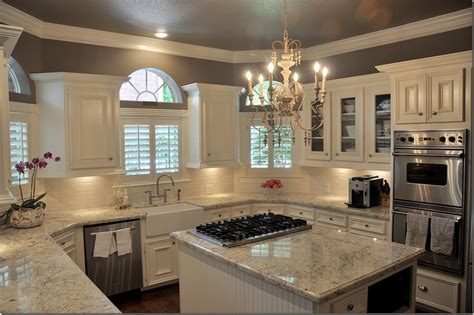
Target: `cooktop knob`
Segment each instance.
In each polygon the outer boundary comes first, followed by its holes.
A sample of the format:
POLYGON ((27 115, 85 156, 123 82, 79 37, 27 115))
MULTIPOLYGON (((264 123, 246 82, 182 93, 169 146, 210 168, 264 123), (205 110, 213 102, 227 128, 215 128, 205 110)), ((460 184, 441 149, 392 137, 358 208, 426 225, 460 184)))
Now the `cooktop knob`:
POLYGON ((440 142, 445 143, 446 141, 446 137, 442 136, 439 138, 439 140, 440 142))
POLYGON ((408 141, 413 143, 414 142, 414 138, 412 137, 408 137, 408 141))
POLYGON ((403 142, 407 141, 406 140, 406 138, 402 136, 401 138, 400 136, 400 141, 403 142))
POLYGON ((448 138, 449 142, 453 142, 452 143, 456 141, 456 138, 453 136, 451 136, 448 138))

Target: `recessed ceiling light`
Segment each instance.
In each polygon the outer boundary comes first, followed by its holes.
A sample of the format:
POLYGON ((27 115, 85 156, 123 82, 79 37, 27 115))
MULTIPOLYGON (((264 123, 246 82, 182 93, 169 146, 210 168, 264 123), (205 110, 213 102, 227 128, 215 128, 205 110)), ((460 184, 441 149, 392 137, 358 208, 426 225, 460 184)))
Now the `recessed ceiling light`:
POLYGON ((160 32, 155 33, 155 36, 159 38, 166 38, 168 35, 168 33, 163 31, 158 31, 160 32))

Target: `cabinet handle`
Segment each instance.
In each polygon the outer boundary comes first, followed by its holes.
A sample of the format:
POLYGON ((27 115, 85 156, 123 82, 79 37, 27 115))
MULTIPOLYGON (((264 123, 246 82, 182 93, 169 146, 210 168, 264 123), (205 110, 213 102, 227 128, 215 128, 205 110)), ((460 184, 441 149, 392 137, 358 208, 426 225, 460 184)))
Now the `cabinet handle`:
POLYGON ((301 215, 304 213, 300 212, 298 213, 301 215))
POLYGON ((175 245, 175 241, 173 241, 172 244, 175 245))
POLYGON ((222 214, 219 214, 218 217, 222 217, 222 214))
POLYGON ((367 224, 364 225, 366 226, 364 227, 369 228, 369 225, 367 224))
POLYGON ((59 244, 62 246, 63 246, 67 243, 64 241, 63 241, 59 244))
POLYGON ((419 116, 423 116, 423 113, 421 112, 418 113, 419 116))
POLYGON ((328 156, 328 153, 325 153, 326 156, 328 156))
POLYGON ((243 211, 241 209, 240 213, 243 214, 243 211))
POLYGON ((339 156, 339 153, 336 153, 336 156, 339 156))
POLYGON ((353 304, 349 304, 348 306, 347 304, 347 309, 348 311, 352 311, 354 307, 353 304))
POLYGON ((331 221, 333 221, 333 218, 331 217, 328 219, 331 221))
POLYGON ((209 152, 208 154, 209 158, 211 155, 209 152))
POLYGON ((111 161, 113 160, 113 157, 111 157, 107 158, 111 161))
POLYGON ((418 289, 422 292, 427 292, 428 290, 429 289, 425 286, 423 285, 419 285, 421 286, 418 286, 418 289))
POLYGON ((371 154, 369 154, 369 157, 373 157, 373 155, 371 154))
POLYGON ((433 113, 432 111, 432 115, 436 116, 438 114, 435 110, 433 113))

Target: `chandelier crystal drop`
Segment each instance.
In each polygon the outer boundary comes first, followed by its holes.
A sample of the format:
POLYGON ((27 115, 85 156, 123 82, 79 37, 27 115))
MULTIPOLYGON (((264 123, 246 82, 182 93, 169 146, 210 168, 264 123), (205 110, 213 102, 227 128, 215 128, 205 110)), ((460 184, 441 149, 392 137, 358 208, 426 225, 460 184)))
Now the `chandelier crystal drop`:
POLYGON ((281 144, 282 138, 291 138, 294 145, 296 138, 295 134, 297 127, 304 132, 304 144, 308 147, 311 143, 312 133, 323 126, 324 122, 323 109, 326 93, 326 80, 329 71, 325 66, 321 71, 321 66, 317 61, 314 65, 314 98, 310 103, 313 122, 310 127, 305 127, 301 117, 305 92, 304 86, 299 81, 299 76, 297 72, 293 72, 292 68, 300 65, 302 59, 301 50, 302 43, 298 40, 292 39, 288 36, 287 9, 287 4, 284 0, 284 26, 283 39, 272 42, 272 50, 271 61, 268 65, 268 77, 269 85, 268 89, 264 90, 265 77, 260 73, 258 77, 258 98, 259 104, 254 104, 254 96, 252 78, 252 73, 247 70, 246 77, 248 84, 248 92, 249 106, 252 113, 251 127, 263 134, 265 145, 270 139, 274 140, 271 144, 281 144), (281 69, 281 74, 283 78, 282 84, 274 84, 273 74, 277 66, 281 69), (322 75, 321 88, 319 84, 320 71, 322 75))

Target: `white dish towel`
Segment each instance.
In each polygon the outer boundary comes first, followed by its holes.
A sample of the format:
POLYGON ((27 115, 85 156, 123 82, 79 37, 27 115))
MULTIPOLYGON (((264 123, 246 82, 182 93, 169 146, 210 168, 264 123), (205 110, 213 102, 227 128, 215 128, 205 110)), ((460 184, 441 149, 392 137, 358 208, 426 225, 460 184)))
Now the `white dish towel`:
POLYGON ((428 230, 429 217, 415 214, 407 213, 407 230, 405 244, 422 248, 425 248, 428 230))
POLYGON ((113 231, 109 231, 105 232, 100 232, 96 233, 95 238, 93 257, 101 257, 105 258, 109 257, 110 254, 112 254, 117 251, 117 247, 115 241, 115 239, 113 235, 113 231))
POLYGON ((124 228, 126 229, 116 230, 117 250, 118 256, 120 256, 132 253, 131 228, 124 228))
POLYGON ((445 218, 431 217, 431 250, 436 253, 447 255, 452 255, 453 250, 454 238, 455 220, 445 218))

